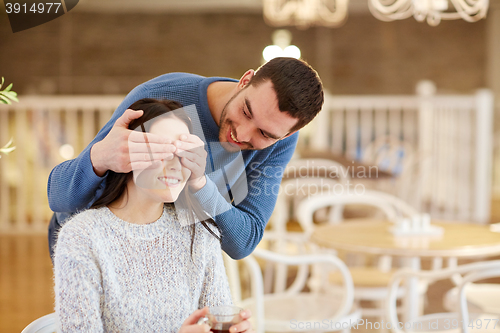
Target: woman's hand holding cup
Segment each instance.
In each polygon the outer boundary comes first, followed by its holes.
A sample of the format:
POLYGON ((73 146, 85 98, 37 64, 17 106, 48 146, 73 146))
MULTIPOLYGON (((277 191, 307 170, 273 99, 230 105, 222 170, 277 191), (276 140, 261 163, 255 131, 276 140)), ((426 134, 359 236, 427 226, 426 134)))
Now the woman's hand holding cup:
POLYGON ((239 332, 244 332, 249 333, 254 332, 251 325, 250 321, 248 320, 251 316, 251 311, 247 309, 245 310, 240 312, 239 315, 241 320, 238 324, 234 325, 230 328, 230 333, 239 332))
POLYGON ((180 328, 178 333, 203 333, 210 332, 210 326, 206 324, 198 324, 199 320, 205 317, 208 313, 209 308, 205 307, 205 308, 194 311, 184 322, 180 328))
POLYGON ((244 332, 249 333, 253 332, 251 324, 248 319, 252 316, 250 310, 244 310, 232 305, 224 305, 222 306, 210 307, 205 315, 199 318, 198 323, 201 326, 208 325, 213 333, 233 333, 244 332))

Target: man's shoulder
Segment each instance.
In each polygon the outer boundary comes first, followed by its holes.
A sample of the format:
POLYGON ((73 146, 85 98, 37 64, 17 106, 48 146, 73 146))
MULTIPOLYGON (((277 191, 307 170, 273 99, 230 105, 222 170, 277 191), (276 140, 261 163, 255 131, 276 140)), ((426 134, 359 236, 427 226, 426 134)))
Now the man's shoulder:
POLYGON ((173 84, 182 85, 197 84, 203 80, 207 78, 200 75, 188 73, 180 72, 173 72, 171 73, 163 74, 148 81, 143 84, 149 85, 166 84, 173 84))
POLYGON ((202 83, 207 86, 211 83, 217 81, 232 81, 237 82, 237 80, 231 78, 221 77, 206 77, 201 75, 189 73, 181 72, 173 72, 158 76, 142 84, 143 85, 151 87, 159 87, 163 88, 168 87, 172 88, 179 87, 194 86, 198 87, 202 83))

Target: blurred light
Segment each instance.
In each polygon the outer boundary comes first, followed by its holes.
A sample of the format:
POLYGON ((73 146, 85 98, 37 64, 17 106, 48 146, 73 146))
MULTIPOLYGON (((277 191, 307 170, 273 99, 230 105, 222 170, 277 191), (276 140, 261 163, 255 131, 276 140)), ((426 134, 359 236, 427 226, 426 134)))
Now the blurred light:
POLYGON ((292 34, 288 30, 284 29, 280 29, 273 32, 272 38, 274 45, 270 45, 265 47, 262 53, 264 61, 266 62, 277 57, 290 57, 294 58, 299 59, 301 55, 301 51, 298 47, 294 45, 290 45, 292 34))
POLYGON ((298 59, 299 59, 301 55, 301 51, 300 50, 297 46, 293 45, 292 45, 285 47, 283 54, 286 57, 292 57, 298 59))
POLYGON ((282 56, 284 51, 279 46, 275 45, 268 45, 270 46, 266 46, 263 51, 263 57, 266 62, 274 58, 282 56))
POLYGON ((74 155, 74 148, 69 144, 63 144, 59 149, 59 153, 62 158, 66 160, 72 159, 74 155))

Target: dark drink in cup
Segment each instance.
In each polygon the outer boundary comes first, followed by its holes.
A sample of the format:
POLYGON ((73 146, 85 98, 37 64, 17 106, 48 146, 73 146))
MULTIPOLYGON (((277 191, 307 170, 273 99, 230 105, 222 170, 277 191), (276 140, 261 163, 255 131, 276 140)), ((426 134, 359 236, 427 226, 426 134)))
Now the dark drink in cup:
POLYGON ((211 328, 211 332, 216 333, 229 333, 229 330, 232 325, 235 325, 232 323, 216 323, 218 324, 214 325, 216 327, 211 328))
POLYGON ((208 324, 211 328, 211 332, 216 333, 229 333, 230 327, 241 322, 241 318, 239 314, 242 310, 241 308, 231 305, 224 305, 222 306, 210 307, 209 312, 206 316, 201 318, 198 322, 199 324, 204 323, 208 324))

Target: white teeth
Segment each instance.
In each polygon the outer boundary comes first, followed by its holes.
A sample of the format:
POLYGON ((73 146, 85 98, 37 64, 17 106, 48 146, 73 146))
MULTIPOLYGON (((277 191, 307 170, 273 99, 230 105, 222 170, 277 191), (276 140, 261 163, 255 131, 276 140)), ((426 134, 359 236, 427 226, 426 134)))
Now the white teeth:
POLYGON ((231 137, 235 142, 239 143, 239 142, 234 136, 232 132, 233 131, 230 131, 230 135, 231 137))
POLYGON ((169 184, 177 184, 181 181, 179 179, 171 178, 162 177, 158 179, 160 179, 160 180, 165 182, 169 184))

